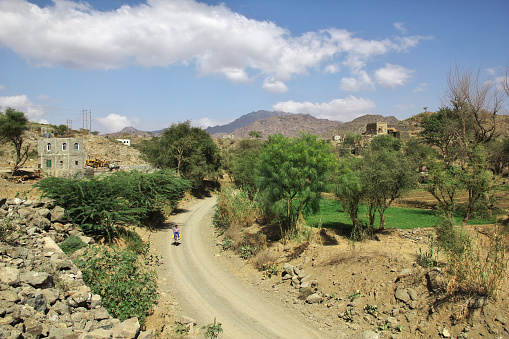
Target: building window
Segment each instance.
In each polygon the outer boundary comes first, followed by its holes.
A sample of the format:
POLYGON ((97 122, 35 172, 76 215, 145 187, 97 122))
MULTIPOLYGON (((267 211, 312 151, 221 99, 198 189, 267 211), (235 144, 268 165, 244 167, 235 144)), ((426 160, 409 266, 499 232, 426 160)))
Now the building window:
POLYGON ((47 168, 51 168, 51 160, 46 160, 46 166, 47 168))
POLYGON ((46 146, 47 151, 50 151, 51 149, 51 143, 48 143, 46 146))
POLYGON ((79 143, 74 143, 74 150, 79 150, 79 143))
POLYGON ((79 161, 75 161, 75 165, 78 166, 79 165, 79 161))
POLYGON ((67 145, 68 144, 64 143, 62 145, 62 149, 64 152, 67 148, 67 145))

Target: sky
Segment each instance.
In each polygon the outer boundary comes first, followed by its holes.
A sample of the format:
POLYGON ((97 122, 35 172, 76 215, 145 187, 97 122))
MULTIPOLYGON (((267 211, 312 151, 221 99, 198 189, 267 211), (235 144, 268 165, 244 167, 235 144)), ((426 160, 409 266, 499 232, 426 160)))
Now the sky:
POLYGON ((263 110, 310 114, 316 117, 346 122, 366 114, 393 116, 402 120, 425 111, 435 111, 443 105, 448 73, 458 67, 478 71, 482 80, 499 80, 505 75, 509 62, 509 0, 358 0, 223 0, 88 0, 0 0, 0 112, 9 107, 22 111, 32 121, 57 125, 66 124, 75 129, 84 128, 84 118, 91 119, 92 131, 103 133, 116 132, 128 126, 145 131, 156 131, 190 119, 192 126, 205 127, 226 124, 247 113, 263 110))

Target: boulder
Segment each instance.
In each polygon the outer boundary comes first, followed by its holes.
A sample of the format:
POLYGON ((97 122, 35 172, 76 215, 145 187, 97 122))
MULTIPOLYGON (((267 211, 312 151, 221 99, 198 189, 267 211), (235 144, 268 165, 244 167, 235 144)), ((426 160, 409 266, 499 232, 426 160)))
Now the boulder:
POLYGON ((54 284, 52 276, 45 272, 41 272, 27 271, 29 272, 25 272, 20 275, 20 281, 28 284, 36 288, 49 288, 54 287, 54 284))
POLYGON ((61 206, 57 206, 52 209, 50 214, 51 216, 51 221, 54 222, 67 222, 68 220, 67 214, 64 208, 60 207, 61 206))
POLYGON ((314 293, 310 295, 306 298, 306 303, 312 304, 317 303, 321 303, 323 301, 323 297, 319 294, 318 293, 314 293))
POLYGON ((9 267, 0 267, 0 282, 4 283, 11 286, 18 285, 20 281, 20 272, 17 268, 9 267))

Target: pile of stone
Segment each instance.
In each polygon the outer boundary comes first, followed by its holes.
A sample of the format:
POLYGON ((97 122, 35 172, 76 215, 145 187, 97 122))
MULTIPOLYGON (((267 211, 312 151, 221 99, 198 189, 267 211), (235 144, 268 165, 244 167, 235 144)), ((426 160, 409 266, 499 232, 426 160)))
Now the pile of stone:
POLYGON ((297 289, 301 290, 305 289, 316 293, 309 293, 305 300, 306 302, 311 304, 316 303, 321 303, 324 298, 322 294, 317 291, 318 283, 317 279, 312 279, 310 275, 305 273, 305 272, 302 268, 304 264, 293 265, 289 263, 285 263, 283 268, 282 277, 282 281, 290 281, 291 286, 297 289))
POLYGON ((75 224, 68 223, 64 210, 59 207, 54 207, 48 202, 15 199, 0 199, 0 231, 4 232, 7 224, 14 228, 13 232, 3 233, 4 241, 0 242, 0 338, 124 338, 152 338, 152 331, 140 332, 140 325, 137 318, 121 321, 111 317, 102 305, 101 297, 95 294, 84 284, 81 272, 57 244, 71 234, 79 236, 87 243, 93 242, 92 238, 85 237, 75 224))

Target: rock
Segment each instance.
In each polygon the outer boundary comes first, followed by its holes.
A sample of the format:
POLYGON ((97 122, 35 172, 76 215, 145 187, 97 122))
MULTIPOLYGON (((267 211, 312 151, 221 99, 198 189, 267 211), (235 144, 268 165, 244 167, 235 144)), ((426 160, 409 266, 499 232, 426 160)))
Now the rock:
POLYGON ((468 307, 470 309, 477 309, 481 308, 487 304, 487 298, 481 297, 477 297, 479 298, 473 298, 469 300, 468 307))
POLYGON ((406 303, 411 299, 407 289, 404 288, 400 286, 399 285, 395 292, 395 298, 406 303))
POLYGON ((68 220, 67 214, 64 208, 63 208, 59 206, 55 206, 51 211, 50 216, 51 214, 51 222, 67 222, 68 220))
POLYGON ((314 293, 310 295, 306 298, 306 303, 312 304, 317 303, 321 303, 323 301, 323 297, 319 294, 318 293, 314 293))
POLYGON ((427 285, 428 290, 431 292, 437 292, 445 290, 446 284, 445 278, 443 272, 438 268, 433 268, 433 269, 426 273, 427 285))
POLYGON ((408 288, 407 291, 408 294, 412 300, 416 301, 418 298, 417 292, 413 289, 412 288, 408 288))
POLYGON ((445 338, 450 338, 451 335, 449 331, 445 326, 442 331, 442 336, 445 338))
POLYGON ((140 333, 137 339, 152 339, 153 337, 153 332, 152 330, 149 330, 141 332, 140 333))
POLYGON ((290 276, 293 276, 294 274, 294 269, 293 265, 289 264, 290 263, 285 263, 283 267, 283 269, 286 274, 290 276))
POLYGON ((18 285, 20 281, 20 272, 17 268, 9 267, 0 267, 0 282, 11 286, 18 285))
POLYGON ((0 291, 0 300, 4 300, 10 303, 16 303, 22 299, 18 296, 18 294, 11 290, 3 290, 5 291, 0 291))
POLYGON ((29 272, 22 273, 20 276, 20 281, 28 284, 36 288, 50 288, 54 286, 53 279, 48 273, 44 272, 40 272, 28 271, 29 272))
POLYGON ((42 293, 38 292, 36 293, 31 295, 24 299, 23 302, 26 305, 31 306, 35 310, 38 312, 45 312, 47 308, 47 301, 45 297, 42 293))
POLYGON ((112 328, 113 336, 114 338, 118 338, 133 339, 137 337, 139 333, 140 327, 139 321, 135 316, 134 318, 128 319, 112 328))
POLYGON ((43 331, 43 326, 41 322, 32 318, 31 318, 24 320, 25 333, 28 334, 28 337, 33 338, 38 338, 42 335, 43 331))
POLYGON ((87 339, 108 339, 112 337, 113 331, 100 328, 98 329, 96 329, 88 333, 84 338, 87 339))
POLYGON ((41 216, 42 217, 47 219, 51 217, 51 211, 49 209, 45 208, 41 208, 37 210, 37 214, 41 216))

